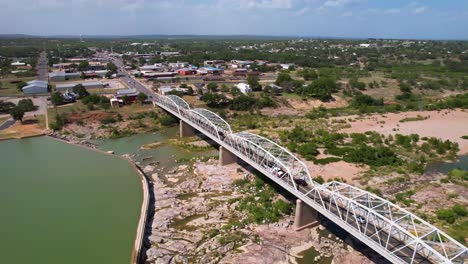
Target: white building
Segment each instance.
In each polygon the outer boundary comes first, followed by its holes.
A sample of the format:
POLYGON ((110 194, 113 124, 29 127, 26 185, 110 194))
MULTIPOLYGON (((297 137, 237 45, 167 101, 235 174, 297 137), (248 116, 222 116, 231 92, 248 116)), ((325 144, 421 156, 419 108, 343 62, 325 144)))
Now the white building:
POLYGON ((236 85, 236 88, 240 90, 243 94, 246 94, 252 91, 252 90, 248 84, 242 83, 240 83, 236 85))
POLYGON ((23 93, 28 94, 29 94, 48 93, 48 82, 46 81, 34 80, 32 81, 27 82, 27 85, 22 88, 23 93))

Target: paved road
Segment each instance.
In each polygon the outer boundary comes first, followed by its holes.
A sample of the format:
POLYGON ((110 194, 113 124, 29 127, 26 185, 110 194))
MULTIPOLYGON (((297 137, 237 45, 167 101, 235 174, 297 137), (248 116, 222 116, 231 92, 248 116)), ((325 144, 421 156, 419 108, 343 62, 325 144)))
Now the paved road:
POLYGON ((118 69, 117 73, 121 76, 120 79, 123 82, 129 87, 137 90, 143 93, 144 93, 151 98, 154 98, 155 93, 145 86, 136 80, 124 69, 124 65, 121 59, 119 58, 105 57, 107 58, 116 65, 118 69))
POLYGON ((44 51, 40 53, 40 54, 36 68, 37 72, 37 79, 40 80, 44 81, 48 80, 48 63, 47 56, 45 51, 44 51))
POLYGON ((0 130, 4 130, 8 128, 13 125, 16 121, 12 119, 10 119, 4 122, 4 123, 0 125, 0 130))

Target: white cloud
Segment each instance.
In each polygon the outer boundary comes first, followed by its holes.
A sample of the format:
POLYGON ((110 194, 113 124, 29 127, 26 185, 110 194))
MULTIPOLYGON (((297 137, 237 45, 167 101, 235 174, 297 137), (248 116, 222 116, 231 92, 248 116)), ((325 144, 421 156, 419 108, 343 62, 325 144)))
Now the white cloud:
POLYGON ((397 14, 401 12, 401 10, 396 8, 390 8, 392 9, 388 9, 384 10, 384 13, 387 14, 397 14))
POLYGON ((426 12, 428 8, 425 6, 417 6, 419 7, 415 7, 412 11, 413 14, 420 14, 426 12))
POLYGON ((348 11, 343 13, 342 14, 341 16, 345 17, 349 17, 353 16, 353 12, 352 11, 348 11))
POLYGON ((263 9, 261 8, 270 9, 290 9, 294 7, 296 3, 296 0, 239 0, 235 1, 231 0, 219 0, 216 5, 219 8, 224 8, 247 9, 263 9))

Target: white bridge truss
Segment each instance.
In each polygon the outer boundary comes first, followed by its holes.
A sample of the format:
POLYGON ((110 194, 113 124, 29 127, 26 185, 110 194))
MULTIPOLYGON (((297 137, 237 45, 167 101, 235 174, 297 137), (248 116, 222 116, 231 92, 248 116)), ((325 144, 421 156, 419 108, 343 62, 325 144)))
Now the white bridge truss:
POLYGON ((172 114, 207 136, 226 149, 265 175, 326 217, 393 263, 464 263, 468 258, 468 252, 466 247, 429 223, 404 209, 376 195, 344 183, 333 181, 321 185, 312 180, 307 166, 293 154, 273 141, 258 135, 245 132, 233 133, 229 124, 215 113, 205 109, 190 109, 189 105, 181 98, 177 96, 164 96, 156 95, 155 104, 172 114))

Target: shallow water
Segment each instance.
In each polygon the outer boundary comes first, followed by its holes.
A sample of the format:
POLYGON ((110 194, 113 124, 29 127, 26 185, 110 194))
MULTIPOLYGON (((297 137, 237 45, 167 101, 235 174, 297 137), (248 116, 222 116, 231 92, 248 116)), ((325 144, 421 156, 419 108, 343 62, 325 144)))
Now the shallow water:
POLYGON ((28 263, 48 264, 59 263, 79 264, 84 263, 129 263, 142 202, 142 194, 139 177, 128 162, 119 158, 102 154, 64 143, 45 137, 34 138, 0 142, 0 208, 1 212, 0 223, 0 263, 13 263, 17 264, 28 263))
POLYGON ((426 168, 426 173, 435 173, 439 172, 445 174, 449 172, 454 169, 461 169, 468 170, 468 155, 464 155, 459 157, 458 156, 458 160, 454 162, 439 162, 431 164, 429 164, 426 168))

